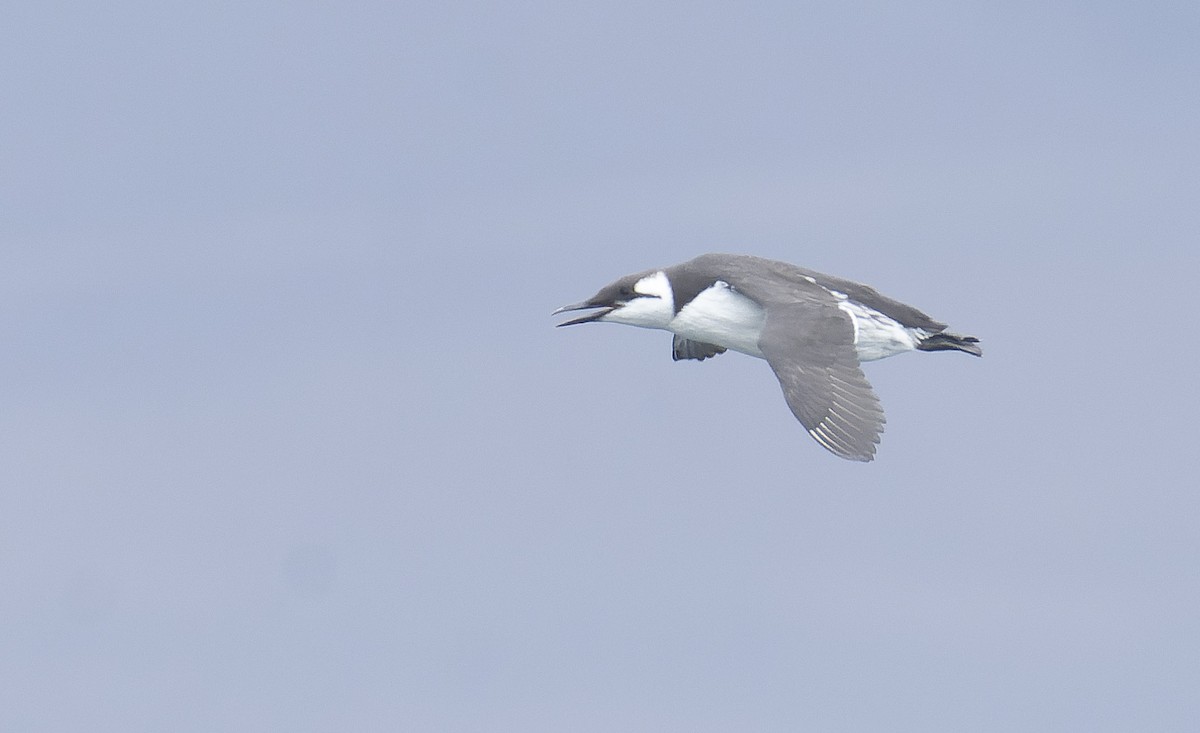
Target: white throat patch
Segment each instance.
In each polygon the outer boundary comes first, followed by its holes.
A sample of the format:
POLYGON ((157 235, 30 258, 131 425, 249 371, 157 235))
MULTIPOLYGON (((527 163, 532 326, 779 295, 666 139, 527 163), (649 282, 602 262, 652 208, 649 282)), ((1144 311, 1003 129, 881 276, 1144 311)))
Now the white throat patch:
POLYGON ((640 278, 633 286, 633 291, 643 297, 635 297, 601 318, 600 320, 647 328, 667 329, 674 315, 674 298, 669 279, 664 272, 658 271, 640 278))

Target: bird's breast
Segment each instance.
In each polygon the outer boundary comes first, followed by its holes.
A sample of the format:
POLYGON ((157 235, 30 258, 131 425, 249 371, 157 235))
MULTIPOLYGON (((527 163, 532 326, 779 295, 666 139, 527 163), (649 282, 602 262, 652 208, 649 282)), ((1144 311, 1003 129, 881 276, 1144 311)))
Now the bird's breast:
POLYGON ((669 326, 669 330, 687 339, 713 344, 760 358, 764 355, 758 348, 758 342, 765 320, 765 311, 757 303, 734 290, 726 282, 717 281, 681 307, 669 326))

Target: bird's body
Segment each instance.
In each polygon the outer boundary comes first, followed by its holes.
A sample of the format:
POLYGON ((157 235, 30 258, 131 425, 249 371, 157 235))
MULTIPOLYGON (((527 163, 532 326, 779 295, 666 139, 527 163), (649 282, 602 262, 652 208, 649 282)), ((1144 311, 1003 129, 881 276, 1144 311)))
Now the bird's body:
POLYGON ((626 276, 600 290, 593 298, 555 311, 601 309, 559 325, 605 321, 673 332, 673 359, 703 359, 731 350, 767 360, 779 379, 791 411, 819 443, 842 458, 871 461, 884 423, 883 412, 858 364, 913 350, 958 350, 980 356, 977 338, 947 333, 944 326, 915 308, 886 297, 867 286, 784 263, 745 255, 707 254, 676 266, 626 276))

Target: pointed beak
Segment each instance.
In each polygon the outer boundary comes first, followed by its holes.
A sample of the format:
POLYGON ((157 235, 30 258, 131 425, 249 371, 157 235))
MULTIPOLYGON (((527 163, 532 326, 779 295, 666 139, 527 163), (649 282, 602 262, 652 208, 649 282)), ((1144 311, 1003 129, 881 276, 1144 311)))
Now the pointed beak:
POLYGON ((567 312, 583 310, 598 309, 597 312, 571 319, 557 325, 558 327, 591 322, 595 321, 613 311, 614 307, 608 306, 596 305, 586 301, 580 303, 564 306, 557 309, 551 314, 552 316, 567 312))

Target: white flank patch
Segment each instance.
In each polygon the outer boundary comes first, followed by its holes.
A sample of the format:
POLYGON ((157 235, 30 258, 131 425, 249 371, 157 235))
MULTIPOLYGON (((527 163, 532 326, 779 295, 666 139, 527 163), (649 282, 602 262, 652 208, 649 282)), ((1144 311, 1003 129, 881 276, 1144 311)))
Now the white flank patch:
POLYGON ((838 303, 838 307, 849 315, 853 327, 854 335, 853 342, 856 346, 859 344, 860 336, 860 330, 859 319, 856 315, 853 308, 846 302, 845 301, 838 303))
POLYGON ((722 281, 717 281, 684 306, 670 323, 669 330, 687 339, 713 344, 763 359, 758 343, 765 319, 765 312, 757 303, 742 295, 722 281))
POLYGON ((862 361, 876 360, 915 349, 922 335, 915 330, 904 327, 898 322, 872 309, 849 300, 844 300, 838 303, 838 307, 848 314, 853 321, 855 332, 855 343, 858 359, 862 361))

